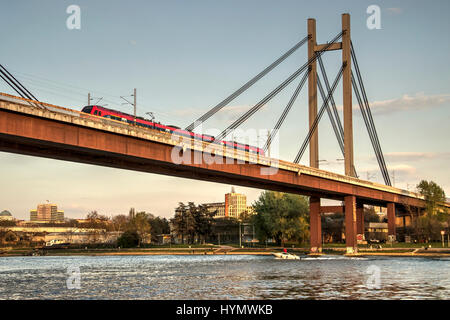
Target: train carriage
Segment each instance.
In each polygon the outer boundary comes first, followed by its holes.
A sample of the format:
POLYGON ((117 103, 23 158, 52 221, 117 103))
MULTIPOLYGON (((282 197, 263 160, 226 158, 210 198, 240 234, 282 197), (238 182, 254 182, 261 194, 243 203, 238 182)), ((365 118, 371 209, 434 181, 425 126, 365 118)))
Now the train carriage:
POLYGON ((146 119, 142 117, 136 117, 136 120, 133 115, 132 115, 115 110, 96 105, 89 106, 85 106, 81 111, 89 114, 114 120, 123 122, 129 124, 135 124, 139 126, 160 131, 171 133, 175 132, 176 134, 194 139, 216 143, 232 148, 252 153, 256 153, 261 155, 265 155, 263 149, 253 146, 232 141, 216 141, 214 136, 203 134, 198 134, 191 131, 184 130, 177 126, 171 125, 166 125, 146 119))

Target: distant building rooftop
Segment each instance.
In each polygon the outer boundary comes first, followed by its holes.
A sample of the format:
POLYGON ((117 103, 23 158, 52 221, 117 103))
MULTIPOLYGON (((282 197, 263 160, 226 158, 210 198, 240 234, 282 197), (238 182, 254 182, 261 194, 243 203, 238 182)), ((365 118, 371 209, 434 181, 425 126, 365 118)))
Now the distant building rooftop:
POLYGON ((12 215, 9 211, 5 210, 4 209, 1 213, 0 211, 0 216, 12 216, 12 215))

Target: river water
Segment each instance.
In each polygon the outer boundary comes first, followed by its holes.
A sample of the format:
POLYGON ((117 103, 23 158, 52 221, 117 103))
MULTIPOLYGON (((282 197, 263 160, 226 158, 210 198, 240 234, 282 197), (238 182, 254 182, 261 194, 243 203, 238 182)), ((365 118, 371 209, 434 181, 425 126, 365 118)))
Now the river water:
POLYGON ((372 258, 335 256, 306 257, 301 260, 277 260, 270 256, 232 255, 201 256, 82 256, 60 257, 0 257, 0 299, 263 299, 450 299, 450 258, 420 258, 410 257, 393 258, 376 257, 372 258))

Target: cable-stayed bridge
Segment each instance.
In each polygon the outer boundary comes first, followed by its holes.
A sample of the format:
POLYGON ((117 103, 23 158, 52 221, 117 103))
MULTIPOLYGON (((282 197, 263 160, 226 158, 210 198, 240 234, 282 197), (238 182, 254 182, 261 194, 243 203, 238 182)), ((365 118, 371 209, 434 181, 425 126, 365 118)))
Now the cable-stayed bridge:
POLYGON ((10 85, 20 97, 0 93, 0 151, 92 164, 98 165, 257 188, 301 194, 310 196, 311 252, 320 252, 322 244, 320 214, 326 212, 343 211, 345 215, 347 253, 357 252, 357 235, 364 233, 363 204, 387 206, 388 234, 395 237, 395 215, 416 214, 427 205, 423 198, 418 194, 392 187, 361 74, 350 36, 350 15, 342 14, 342 30, 326 44, 316 44, 315 19, 308 19, 308 34, 278 59, 186 128, 172 131, 142 125, 137 122, 136 117, 131 122, 56 106, 39 101, 1 65, 0 77, 10 85), (272 70, 303 45, 308 46, 308 60, 284 81, 218 135, 209 139, 197 139, 192 134, 198 125, 208 120, 237 97, 272 70), (263 147, 266 152, 251 152, 247 149, 241 150, 234 144, 223 143, 232 132, 245 122, 287 86, 299 78, 299 82, 291 98, 280 116, 263 147), (278 132, 305 83, 308 81, 309 131, 294 160, 289 162, 271 158, 268 153, 278 132), (385 184, 379 184, 358 179, 353 155, 352 97, 354 92, 357 99, 385 184), (345 176, 319 169, 318 124, 326 111, 345 162, 345 176), (342 50, 342 64, 332 83, 328 79, 321 56, 329 50, 342 50), (343 121, 341 121, 333 96, 341 78, 343 86, 343 121), (325 207, 320 204, 320 198, 343 201, 343 206, 325 207), (309 167, 298 164, 309 145, 309 167), (322 105, 318 109, 318 91, 322 99, 322 105))

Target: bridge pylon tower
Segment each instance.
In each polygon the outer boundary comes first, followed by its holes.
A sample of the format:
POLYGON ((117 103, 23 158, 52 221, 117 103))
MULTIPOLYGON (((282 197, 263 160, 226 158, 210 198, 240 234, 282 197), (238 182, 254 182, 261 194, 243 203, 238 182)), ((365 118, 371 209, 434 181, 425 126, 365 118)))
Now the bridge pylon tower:
MULTIPOLYGON (((349 176, 355 176, 353 150, 353 134, 352 111, 351 53, 350 20, 350 15, 347 13, 342 14, 342 41, 334 43, 324 50, 327 44, 316 44, 316 20, 312 18, 308 19, 308 59, 311 60, 317 52, 324 51, 342 50, 342 62, 345 66, 342 77, 343 85, 343 103, 344 125, 344 144, 345 174, 349 176)), ((308 89, 309 125, 310 131, 313 127, 314 121, 316 119, 318 110, 317 103, 317 60, 313 60, 309 66, 310 70, 308 78, 308 89)), ((319 164, 318 131, 318 127, 316 127, 311 137, 309 146, 310 162, 310 167, 318 168, 319 164)))
MULTIPOLYGON (((337 42, 327 47, 328 44, 317 44, 316 39, 316 20, 312 18, 308 19, 307 25, 308 31, 308 57, 309 61, 319 52, 324 50, 328 51, 341 50, 342 54, 342 63, 344 67, 342 76, 343 86, 343 111, 345 175, 352 176, 357 176, 354 169, 353 142, 352 93, 351 62, 351 43, 350 16, 347 12, 342 15, 342 35, 341 42, 337 42)), ((354 196, 347 196, 345 200, 346 244, 348 253, 356 253, 357 249, 357 243, 356 239, 357 229, 356 200, 354 196)), ((322 253, 322 243, 320 198, 314 197, 310 197, 310 215, 311 253, 322 253)), ((317 67, 316 60, 313 60, 309 67, 310 71, 308 77, 308 91, 309 129, 312 130, 318 113, 317 102, 317 67)), ((309 151, 310 167, 319 168, 318 127, 317 125, 310 139, 309 151)))

